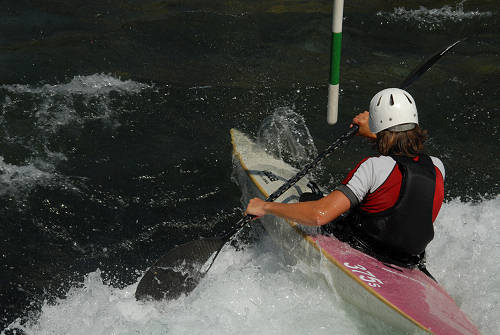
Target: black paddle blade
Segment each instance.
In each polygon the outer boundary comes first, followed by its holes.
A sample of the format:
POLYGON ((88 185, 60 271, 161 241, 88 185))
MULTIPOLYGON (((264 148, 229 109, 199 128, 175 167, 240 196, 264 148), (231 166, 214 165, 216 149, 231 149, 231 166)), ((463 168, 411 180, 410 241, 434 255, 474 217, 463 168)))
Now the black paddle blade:
POLYGON ((400 85, 399 88, 404 89, 414 82, 416 80, 424 73, 445 54, 456 46, 461 40, 455 42, 441 50, 436 53, 422 64, 418 67, 411 73, 407 77, 400 85))
POLYGON ((172 249, 155 263, 151 267, 145 274, 139 283, 135 293, 136 300, 152 299, 157 300, 178 298, 182 294, 188 294, 194 289, 204 275, 211 264, 213 258, 221 249, 225 242, 223 239, 203 239, 186 243, 172 249))

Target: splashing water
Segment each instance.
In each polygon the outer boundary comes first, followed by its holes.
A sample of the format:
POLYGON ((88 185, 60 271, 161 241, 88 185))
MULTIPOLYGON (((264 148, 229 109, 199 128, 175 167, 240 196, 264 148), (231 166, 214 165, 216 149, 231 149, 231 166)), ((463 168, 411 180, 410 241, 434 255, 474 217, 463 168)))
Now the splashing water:
MULTIPOLYGON (((30 334, 171 334, 312 334, 395 334, 394 330, 377 320, 371 319, 340 299, 335 292, 331 291, 319 271, 301 263, 294 265, 287 264, 283 256, 266 236, 253 247, 238 251, 230 247, 224 249, 210 272, 189 296, 183 296, 176 300, 159 302, 136 302, 133 296, 137 284, 120 289, 112 287, 103 282, 99 271, 90 273, 82 285, 71 289, 66 298, 58 300, 55 304, 45 303, 39 317, 24 325, 18 320, 10 325, 10 329, 19 328, 30 334)), ((437 224, 436 237, 429 249, 429 269, 485 335, 497 333, 499 322, 497 318, 500 295, 498 291, 500 274, 496 262, 500 254, 498 222, 500 198, 478 204, 462 203, 456 200, 444 204, 437 224), (472 235, 475 243, 470 243, 472 235)))
POLYGON ((389 22, 395 22, 402 21, 409 22, 413 21, 416 22, 419 28, 424 28, 428 30, 440 29, 445 22, 460 22, 464 20, 468 20, 483 17, 488 17, 494 15, 489 11, 485 12, 475 11, 471 11, 465 12, 463 8, 464 1, 462 1, 453 8, 453 7, 446 5, 441 8, 435 8, 431 9, 421 6, 417 9, 407 9, 403 7, 398 7, 391 13, 381 11, 377 12, 376 16, 387 18, 389 22))
POLYGON ((17 320, 9 327, 20 329, 29 334, 212 334, 279 334, 283 333, 306 334, 312 332, 319 334, 331 334, 333 328, 341 334, 367 333, 374 328, 380 334, 392 334, 391 329, 384 326, 380 321, 362 316, 354 309, 340 300, 335 292, 330 291, 324 279, 318 277, 303 263, 292 267, 282 263, 269 240, 265 239, 255 247, 237 252, 231 248, 223 250, 211 272, 189 296, 183 296, 174 301, 152 302, 137 302, 133 296, 136 284, 120 290, 104 284, 99 271, 88 274, 82 287, 72 288, 66 297, 53 305, 47 303, 43 306, 40 317, 32 323, 23 325, 17 320))
POLYGON ((428 249, 428 269, 447 290, 464 312, 471 318, 484 334, 497 334, 500 330, 500 320, 497 316, 500 312, 500 269, 498 262, 500 255, 500 230, 499 226, 500 204, 500 197, 476 204, 461 202, 455 199, 443 205, 435 225, 435 237, 428 249))
POLYGON ((288 107, 282 107, 276 109, 273 114, 264 120, 261 125, 258 132, 257 143, 261 146, 265 148, 267 152, 295 167, 300 169, 317 156, 318 152, 303 116, 293 111, 293 109, 288 107))
POLYGON ((37 162, 22 166, 19 166, 6 163, 3 157, 0 156, 0 196, 8 194, 16 196, 23 192, 28 187, 36 183, 39 185, 46 184, 55 178, 52 165, 41 161, 42 167, 37 167, 37 162))
POLYGON ((53 85, 48 84, 38 87, 27 85, 0 85, 0 95, 3 99, 0 112, 0 134, 3 150, 11 152, 9 159, 4 156, 0 156, 0 183, 2 187, 0 195, 9 194, 17 197, 22 195, 27 190, 37 185, 44 185, 51 181, 57 180, 70 186, 56 170, 57 164, 67 159, 64 153, 49 149, 49 143, 56 141, 60 130, 65 130, 74 137, 81 130, 87 122, 99 120, 103 122, 103 126, 110 126, 115 129, 119 124, 116 115, 119 111, 110 93, 123 94, 136 94, 150 86, 129 80, 123 81, 108 75, 96 74, 87 76, 75 76, 69 83, 53 85))
POLYGON ((143 89, 151 87, 145 84, 135 82, 131 80, 122 81, 121 79, 115 78, 109 75, 101 74, 95 74, 87 76, 75 76, 68 84, 59 84, 53 85, 47 84, 40 87, 33 87, 29 85, 22 85, 18 84, 12 85, 1 85, 0 87, 14 93, 27 93, 45 95, 51 95, 60 94, 64 95, 73 94, 80 94, 88 96, 104 95, 114 91, 121 91, 129 93, 138 93, 143 89))
MULTIPOLYGON (((60 127, 67 125, 72 122, 79 123, 90 120, 97 119, 108 119, 114 114, 110 103, 109 94, 113 92, 129 94, 135 94, 150 86, 129 80, 123 81, 108 75, 98 74, 86 76, 75 76, 69 83, 63 84, 51 85, 47 84, 40 87, 33 87, 29 85, 1 85, 0 89, 4 89, 7 93, 16 96, 20 96, 25 99, 31 96, 34 101, 33 110, 36 124, 40 127, 45 129, 49 132, 53 133, 60 127), (80 98, 83 100, 83 105, 88 106, 91 110, 83 112, 76 109, 80 98)), ((22 103, 22 99, 13 99, 6 95, 2 114, 6 113, 8 109, 16 109, 18 103, 22 103)))

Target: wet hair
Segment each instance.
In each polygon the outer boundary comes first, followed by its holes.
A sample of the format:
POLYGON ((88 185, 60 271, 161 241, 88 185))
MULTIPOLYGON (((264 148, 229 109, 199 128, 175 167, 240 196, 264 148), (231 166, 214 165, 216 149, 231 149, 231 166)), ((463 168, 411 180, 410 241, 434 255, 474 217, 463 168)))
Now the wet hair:
POLYGON ((389 130, 384 130, 378 133, 377 134, 377 138, 375 142, 375 148, 383 155, 401 155, 410 157, 414 157, 422 153, 424 149, 424 142, 428 139, 427 131, 421 128, 417 125, 416 127, 410 130, 398 132, 394 132, 389 130))

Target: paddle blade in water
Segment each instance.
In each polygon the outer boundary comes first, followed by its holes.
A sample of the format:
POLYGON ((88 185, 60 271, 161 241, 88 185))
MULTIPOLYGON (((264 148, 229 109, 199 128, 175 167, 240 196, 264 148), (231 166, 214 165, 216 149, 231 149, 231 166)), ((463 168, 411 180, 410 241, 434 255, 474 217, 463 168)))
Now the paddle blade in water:
POLYGON ((145 274, 139 283, 135 295, 136 299, 140 300, 147 299, 161 300, 162 299, 173 299, 177 298, 182 294, 188 294, 194 289, 204 275, 211 264, 213 258, 226 242, 221 239, 203 239, 186 243, 174 248, 156 262, 151 267, 145 274))

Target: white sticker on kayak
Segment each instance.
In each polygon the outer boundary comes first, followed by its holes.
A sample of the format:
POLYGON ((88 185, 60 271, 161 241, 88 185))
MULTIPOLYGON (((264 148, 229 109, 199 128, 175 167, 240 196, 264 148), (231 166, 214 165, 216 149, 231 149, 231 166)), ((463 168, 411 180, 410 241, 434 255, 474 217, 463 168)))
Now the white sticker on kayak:
POLYGON ((358 264, 359 265, 350 265, 347 261, 343 264, 352 271, 351 272, 355 273, 360 279, 366 282, 368 286, 375 287, 381 287, 384 283, 373 274, 367 270, 368 269, 363 266, 358 264))

